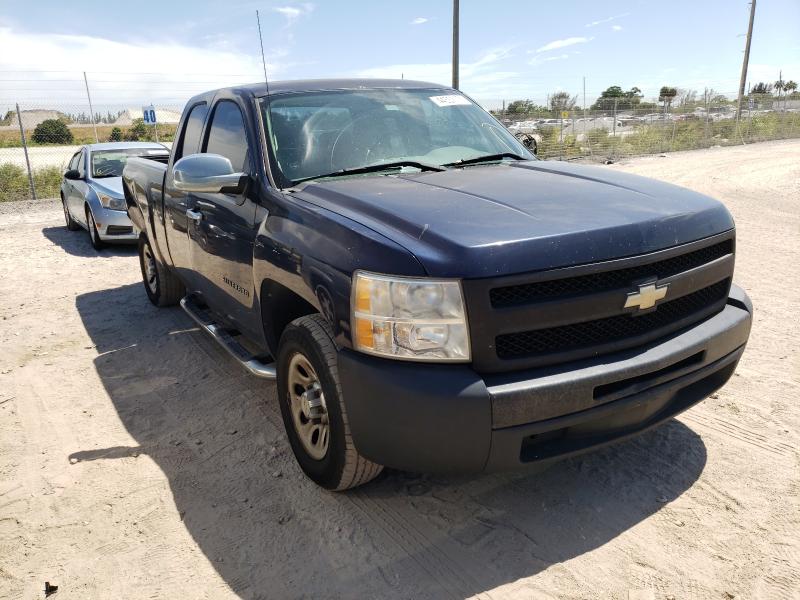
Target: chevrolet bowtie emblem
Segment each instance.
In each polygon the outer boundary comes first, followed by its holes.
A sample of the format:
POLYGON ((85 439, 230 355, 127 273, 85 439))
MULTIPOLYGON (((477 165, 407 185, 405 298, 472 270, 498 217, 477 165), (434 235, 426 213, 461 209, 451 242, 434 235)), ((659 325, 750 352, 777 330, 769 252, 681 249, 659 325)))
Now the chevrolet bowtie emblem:
POLYGON ((664 298, 667 294, 669 284, 658 285, 656 281, 639 285, 637 291, 629 293, 623 308, 637 308, 640 310, 646 310, 655 307, 656 303, 664 298))

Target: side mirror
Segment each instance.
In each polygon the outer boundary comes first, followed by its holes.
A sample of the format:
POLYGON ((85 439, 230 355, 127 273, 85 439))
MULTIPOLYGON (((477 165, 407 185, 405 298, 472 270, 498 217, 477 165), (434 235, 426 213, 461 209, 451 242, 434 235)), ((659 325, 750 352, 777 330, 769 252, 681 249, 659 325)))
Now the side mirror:
POLYGON ((81 176, 78 170, 74 169, 69 169, 71 170, 67 170, 64 174, 64 178, 68 180, 80 180, 81 176))
POLYGON ((234 172, 230 160, 220 155, 203 153, 205 154, 192 154, 179 160, 174 164, 172 174, 175 188, 183 192, 204 193, 227 193, 238 194, 243 192, 247 177, 246 173, 234 172))

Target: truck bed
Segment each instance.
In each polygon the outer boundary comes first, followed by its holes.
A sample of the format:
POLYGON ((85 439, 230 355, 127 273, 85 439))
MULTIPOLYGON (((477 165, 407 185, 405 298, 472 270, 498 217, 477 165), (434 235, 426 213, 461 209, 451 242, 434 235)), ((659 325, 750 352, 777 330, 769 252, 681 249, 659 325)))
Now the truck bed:
POLYGON ((167 168, 168 156, 166 162, 162 156, 152 157, 131 157, 126 163, 123 173, 123 186, 128 207, 129 218, 140 231, 147 231, 147 216, 154 207, 149 204, 154 203, 160 205, 163 199, 163 186, 167 168))

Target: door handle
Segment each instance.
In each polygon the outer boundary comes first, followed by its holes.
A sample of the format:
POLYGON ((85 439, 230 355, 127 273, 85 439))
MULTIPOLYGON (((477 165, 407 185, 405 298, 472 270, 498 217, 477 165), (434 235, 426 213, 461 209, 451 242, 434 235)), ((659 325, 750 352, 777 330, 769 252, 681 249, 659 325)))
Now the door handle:
POLYGON ((197 223, 198 223, 202 220, 203 216, 201 212, 190 209, 186 209, 186 215, 188 219, 197 223))

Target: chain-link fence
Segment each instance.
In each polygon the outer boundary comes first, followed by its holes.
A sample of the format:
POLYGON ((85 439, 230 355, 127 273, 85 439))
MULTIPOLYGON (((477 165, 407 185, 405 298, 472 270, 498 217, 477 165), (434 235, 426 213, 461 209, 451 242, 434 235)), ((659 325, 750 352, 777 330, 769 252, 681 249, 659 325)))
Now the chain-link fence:
POLYGON ((15 103, 1 114, 0 123, 0 201, 40 198, 58 198, 63 173, 71 157, 85 144, 120 141, 157 141, 169 147, 174 137, 182 109, 181 105, 155 105, 157 125, 145 124, 141 107, 118 107, 95 110, 94 119, 85 105, 75 104, 65 105, 54 102, 15 103))
MULTIPOLYGON (((517 137, 536 150, 540 158, 565 160, 584 158, 605 161, 629 156, 796 137, 800 137, 800 94, 779 100, 768 94, 745 102, 740 115, 735 111, 735 93, 721 94, 672 107, 649 103, 631 107, 596 111, 574 108, 566 111, 535 108, 526 112, 498 109, 492 111, 517 137)), ((0 201, 40 198, 57 198, 64 169, 72 156, 84 144, 112 141, 157 141, 171 146, 183 106, 183 102, 155 103, 157 126, 144 124, 142 106, 151 102, 130 102, 125 105, 103 103, 90 108, 88 94, 85 101, 27 100, 0 97, 0 201)), ((503 107, 519 107, 525 103, 504 103, 503 107)))
POLYGON ((583 110, 555 111, 543 110, 527 113, 518 113, 499 110, 493 112, 515 135, 529 147, 535 147, 540 158, 566 160, 584 158, 606 161, 633 156, 800 137, 800 100, 763 98, 749 102, 746 98, 741 113, 737 114, 735 102, 718 98, 713 104, 700 101, 684 107, 633 107, 626 110, 583 110))

